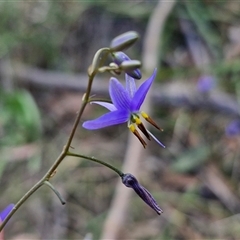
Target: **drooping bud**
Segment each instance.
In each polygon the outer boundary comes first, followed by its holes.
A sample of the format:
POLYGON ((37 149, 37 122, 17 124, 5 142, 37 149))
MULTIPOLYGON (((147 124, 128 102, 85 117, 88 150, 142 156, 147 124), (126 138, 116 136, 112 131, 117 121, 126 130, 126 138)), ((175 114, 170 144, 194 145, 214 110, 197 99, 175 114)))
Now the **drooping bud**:
POLYGON ((129 61, 131 60, 130 57, 123 52, 117 51, 119 52, 116 52, 112 53, 113 59, 116 64, 120 66, 121 65, 123 61, 129 61))
POLYGON ((136 60, 131 60, 125 53, 121 52, 114 52, 113 54, 112 52, 113 60, 117 65, 121 67, 130 68, 130 70, 124 70, 127 74, 135 79, 141 79, 142 76, 140 70, 137 68, 132 66, 139 66, 139 62, 141 66, 141 63, 136 60), (130 63, 125 63, 128 62, 130 63))
POLYGON ((132 45, 138 40, 139 36, 137 32, 133 31, 129 31, 129 32, 124 33, 114 38, 111 42, 110 47, 112 51, 121 51, 128 48, 132 45))
POLYGON ((137 193, 139 197, 141 197, 143 201, 147 204, 160 215, 164 212, 163 211, 159 206, 156 201, 153 197, 149 191, 139 184, 136 178, 131 174, 127 173, 122 176, 122 181, 125 186, 131 188, 137 193))

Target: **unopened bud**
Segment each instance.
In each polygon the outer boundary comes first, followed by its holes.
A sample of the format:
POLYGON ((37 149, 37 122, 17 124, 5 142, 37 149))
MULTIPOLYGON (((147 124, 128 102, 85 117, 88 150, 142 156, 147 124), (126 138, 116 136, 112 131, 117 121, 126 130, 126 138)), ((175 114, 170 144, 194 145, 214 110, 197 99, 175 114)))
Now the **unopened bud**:
POLYGON ((163 211, 159 206, 154 198, 148 190, 146 189, 141 185, 139 183, 135 177, 131 174, 129 173, 122 175, 122 181, 125 186, 133 189, 143 201, 151 207, 157 214, 162 215, 160 214, 164 212, 163 211))
POLYGON ((121 65, 123 61, 127 61, 131 60, 130 57, 123 52, 119 51, 120 52, 116 52, 112 53, 113 58, 114 62, 118 65, 121 65))
POLYGON ((121 69, 126 71, 133 70, 137 69, 141 67, 141 62, 137 60, 130 60, 128 61, 123 61, 120 65, 120 67, 121 69))
POLYGON ((141 66, 141 62, 136 60, 131 60, 125 53, 121 52, 116 52, 112 54, 114 62, 122 68, 127 74, 135 79, 141 79, 142 76, 140 70, 136 67, 140 67, 141 66))
POLYGON ((138 40, 139 36, 137 32, 133 31, 129 31, 129 32, 124 33, 114 38, 111 42, 110 47, 112 51, 121 51, 128 48, 132 45, 138 40))

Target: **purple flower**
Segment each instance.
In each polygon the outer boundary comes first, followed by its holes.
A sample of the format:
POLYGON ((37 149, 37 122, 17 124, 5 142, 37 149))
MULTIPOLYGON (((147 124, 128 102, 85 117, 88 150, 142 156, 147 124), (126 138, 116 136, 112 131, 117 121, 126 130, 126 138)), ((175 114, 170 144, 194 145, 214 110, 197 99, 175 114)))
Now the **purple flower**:
POLYGON ((124 174, 122 177, 122 181, 125 186, 131 188, 141 197, 143 201, 147 204, 160 215, 164 212, 163 211, 159 206, 156 201, 153 197, 149 191, 139 184, 137 180, 133 175, 128 173, 129 174, 124 174))
POLYGON ((235 120, 231 121, 226 127, 225 130, 226 135, 229 137, 235 136, 240 134, 240 120, 235 120))
MULTIPOLYGON (((125 53, 121 52, 114 52, 113 54, 112 52, 113 59, 115 63, 119 66, 125 61, 129 61, 131 60, 125 53)), ((140 71, 139 69, 135 69, 133 70, 125 71, 128 75, 135 79, 141 79, 142 76, 140 71)))
POLYGON ((4 220, 13 208, 14 206, 14 204, 9 204, 4 210, 0 212, 0 222, 4 221, 4 220))
POLYGON ((206 76, 208 75, 204 76, 203 76, 198 79, 197 86, 197 90, 200 92, 204 93, 208 92, 214 88, 215 86, 215 78, 211 76, 206 76))
POLYGON ((83 127, 89 130, 93 130, 102 128, 123 123, 128 122, 128 127, 134 134, 139 140, 142 144, 145 149, 146 143, 137 130, 135 126, 137 126, 148 139, 151 137, 160 145, 165 148, 165 146, 149 131, 145 127, 140 119, 140 115, 158 129, 161 130, 153 120, 144 112, 139 110, 153 81, 156 75, 156 69, 155 69, 152 76, 148 79, 137 89, 134 79, 126 74, 126 88, 115 78, 110 78, 109 91, 112 103, 104 102, 98 102, 100 101, 93 102, 106 108, 111 112, 109 112, 94 120, 87 121, 83 123, 83 127))

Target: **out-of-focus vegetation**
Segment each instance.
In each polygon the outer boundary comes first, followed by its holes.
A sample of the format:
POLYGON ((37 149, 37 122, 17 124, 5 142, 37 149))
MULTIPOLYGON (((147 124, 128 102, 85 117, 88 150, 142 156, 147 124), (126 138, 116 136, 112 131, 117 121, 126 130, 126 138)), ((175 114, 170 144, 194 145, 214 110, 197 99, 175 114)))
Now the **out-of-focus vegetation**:
MULTIPOLYGON (((136 30, 143 38, 148 19, 155 6, 156 1, 54 1, 16 2, 1 1, 0 6, 0 63, 1 67, 0 90, 0 169, 1 209, 9 203, 17 201, 43 174, 57 156, 66 140, 71 127, 83 93, 60 88, 39 86, 33 83, 23 84, 16 76, 11 74, 19 63, 45 70, 73 73, 85 73, 96 50, 101 47, 107 46, 112 38, 119 34, 129 30, 136 30)), ((164 130, 164 133, 153 132, 167 147, 165 151, 152 141, 148 146, 148 158, 141 160, 141 181, 154 195, 165 213, 161 216, 157 216, 134 195, 122 239, 208 239, 206 238, 240 239, 240 158, 240 137, 236 128, 236 134, 226 135, 225 129, 232 120, 239 117, 238 111, 232 112, 209 110, 208 106, 186 102, 177 107, 169 100, 162 103, 154 103, 155 119, 164 130)), ((179 83, 187 88, 191 86, 194 101, 199 103, 203 99, 208 99, 217 92, 222 96, 216 104, 224 105, 227 96, 231 98, 239 108, 240 90, 240 1, 202 1, 179 1, 168 19, 161 42, 160 64, 155 86, 179 83), (211 75, 215 80, 214 88, 200 94, 197 89, 198 78, 211 75)), ((43 188, 30 198, 14 216, 6 228, 7 239, 82 239, 87 235, 99 240, 104 221, 114 193, 117 177, 107 169, 86 161, 68 158, 62 164, 53 180, 56 187, 66 199, 67 205, 62 207, 54 195, 47 189, 43 188)), ((122 126, 91 132, 82 130, 77 133, 73 147, 84 154, 110 160, 117 166, 121 166, 126 146, 127 131, 122 126)), ((135 59, 141 58, 142 40, 127 53, 135 59)), ((86 111, 85 118, 90 119, 100 115, 98 107, 91 106, 86 111)))

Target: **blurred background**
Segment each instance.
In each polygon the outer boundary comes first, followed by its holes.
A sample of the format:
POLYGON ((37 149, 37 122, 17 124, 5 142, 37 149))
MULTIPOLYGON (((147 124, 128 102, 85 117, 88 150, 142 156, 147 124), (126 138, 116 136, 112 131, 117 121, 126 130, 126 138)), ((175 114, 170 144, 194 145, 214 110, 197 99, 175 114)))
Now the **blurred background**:
MULTIPOLYGON (((240 1, 177 1, 166 21, 163 33, 159 41, 161 52, 156 52, 160 60, 158 75, 154 83, 152 97, 153 119, 164 129, 163 133, 150 129, 166 146, 165 150, 153 141, 148 144, 146 158, 142 159, 140 165, 140 181, 154 196, 165 212, 160 218, 134 194, 129 203, 129 212, 125 225, 119 239, 207 239, 215 238, 240 239, 240 121, 239 114, 240 92, 240 1)), ((16 203, 29 188, 41 178, 59 154, 68 137, 87 82, 87 69, 91 62, 94 54, 99 48, 108 46, 112 38, 126 31, 133 30, 138 32, 142 38, 126 53, 133 59, 141 59, 143 41, 149 19, 157 3, 156 1, 69 1, 56 1, 10 2, 0 1, 0 192, 0 210, 10 203, 16 203)), ((20 208, 7 225, 5 233, 6 239, 99 239, 116 187, 118 176, 108 169, 91 162, 68 157, 60 166, 52 182, 68 203, 63 207, 54 194, 46 187, 42 187, 20 208)), ((77 152, 106 160, 121 168, 127 144, 128 131, 125 125, 94 131, 85 131, 80 125, 72 144, 77 152)), ((108 85, 109 74, 100 75, 94 84, 93 93, 99 96, 108 96, 108 85)), ((89 106, 86 110, 82 121, 100 116, 104 111, 101 107, 89 106)))

